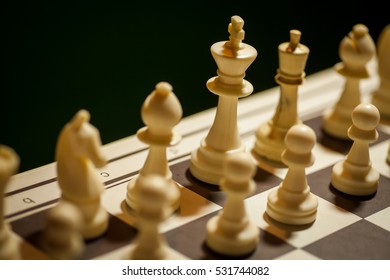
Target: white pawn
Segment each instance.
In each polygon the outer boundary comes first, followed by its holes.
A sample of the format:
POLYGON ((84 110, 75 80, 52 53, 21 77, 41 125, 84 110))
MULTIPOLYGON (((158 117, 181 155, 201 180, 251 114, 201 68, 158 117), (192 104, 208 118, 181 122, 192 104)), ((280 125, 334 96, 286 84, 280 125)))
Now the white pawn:
POLYGON ((139 173, 138 177, 130 181, 127 188, 126 204, 137 211, 139 205, 136 197, 141 188, 143 177, 156 174, 164 177, 167 181, 165 188, 168 198, 168 203, 171 207, 173 212, 180 206, 180 191, 179 186, 172 178, 172 174, 169 168, 167 159, 166 150, 168 146, 176 145, 181 140, 181 136, 173 131, 174 126, 178 124, 182 116, 182 108, 180 103, 176 96, 172 91, 172 86, 166 82, 159 82, 156 86, 154 91, 148 96, 143 104, 141 111, 142 119, 146 126, 140 129, 137 133, 137 137, 143 142, 150 146, 148 155, 142 168, 139 173))
POLYGON ((12 232, 11 227, 4 219, 4 195, 6 186, 11 176, 15 173, 18 168, 19 164, 19 159, 18 155, 14 151, 14 150, 4 145, 0 145, 0 259, 20 259, 21 257, 17 240, 13 236, 12 232))
POLYGON ((345 77, 345 81, 344 88, 335 106, 325 112, 323 118, 323 128, 326 133, 334 137, 347 140, 349 140, 347 130, 352 124, 350 116, 353 110, 361 101, 360 80, 370 77, 367 68, 367 64, 375 54, 375 43, 369 34, 368 29, 364 24, 358 24, 354 26, 352 31, 340 42, 339 52, 342 62, 335 65, 335 68, 338 73, 345 77))
POLYGON ((74 259, 78 258, 81 254, 84 248, 84 242, 82 234, 81 234, 83 222, 83 217, 81 212, 76 206, 69 202, 62 200, 49 211, 47 217, 47 223, 42 236, 42 246, 51 259, 60 259, 58 260, 74 259))
POLYGON ((390 120, 390 25, 387 25, 381 34, 378 40, 378 72, 380 79, 380 85, 378 89, 373 93, 372 103, 379 110, 381 115, 381 119, 386 120, 390 120))
POLYGON ((298 124, 290 128, 286 135, 285 142, 286 148, 282 155, 282 160, 288 167, 288 171, 282 183, 268 195, 268 200, 266 212, 271 218, 279 222, 292 225, 304 225, 309 224, 315 221, 317 212, 318 204, 317 198, 310 192, 310 188, 307 183, 305 168, 313 164, 315 159, 312 150, 316 142, 316 136, 313 130, 309 127, 303 124, 298 124))
POLYGON ((159 225, 171 214, 171 208, 168 202, 168 194, 166 191, 167 180, 163 177, 158 175, 147 175, 139 182, 140 186, 140 189, 136 197, 138 203, 137 220, 138 234, 133 247, 130 248, 128 259, 147 260, 157 260, 180 259, 183 257, 171 249, 167 244, 165 239, 159 232, 159 225))
POLYGON ((62 130, 58 139, 56 148, 57 176, 59 185, 62 192, 62 199, 74 203, 80 210, 84 217, 83 224, 83 235, 85 239, 90 239, 95 238, 101 235, 107 230, 109 217, 107 212, 103 207, 101 203, 101 195, 104 190, 104 186, 94 167, 103 167, 106 163, 105 157, 102 153, 99 131, 89 123, 90 115, 88 111, 84 110, 80 110, 73 118, 62 130))
POLYGON ((224 165, 224 176, 221 180, 220 185, 221 190, 227 193, 227 200, 223 209, 220 213, 209 220, 207 224, 207 233, 206 242, 209 247, 220 254, 231 256, 238 256, 248 254, 255 250, 259 239, 259 230, 255 223, 250 220, 246 212, 244 200, 247 196, 253 192, 255 188, 255 184, 252 178, 256 170, 255 166, 250 155, 243 152, 234 154, 227 158, 224 165))
POLYGON ((348 133, 349 137, 354 141, 352 146, 345 160, 341 161, 334 165, 331 180, 333 187, 342 192, 352 195, 361 196, 374 194, 377 189, 379 177, 379 172, 374 169, 371 164, 369 152, 369 144, 375 142, 379 136, 376 128, 380 120, 380 114, 377 108, 371 104, 360 104, 352 111, 352 119, 353 125, 349 128, 348 133))

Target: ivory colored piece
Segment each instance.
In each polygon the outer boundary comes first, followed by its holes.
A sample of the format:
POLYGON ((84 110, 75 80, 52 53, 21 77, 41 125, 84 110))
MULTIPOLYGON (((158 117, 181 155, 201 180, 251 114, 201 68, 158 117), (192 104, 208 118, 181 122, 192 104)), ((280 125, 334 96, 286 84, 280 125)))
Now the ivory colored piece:
POLYGON ((147 260, 163 260, 182 259, 181 255, 177 253, 168 246, 166 241, 163 236, 159 232, 159 226, 171 213, 171 208, 168 199, 168 194, 166 190, 168 182, 165 177, 155 174, 143 176, 143 180, 139 181, 140 190, 136 194, 136 200, 138 201, 137 222, 137 226, 139 231, 135 241, 129 252, 128 259, 147 260))
POLYGON ((389 121, 390 119, 390 25, 387 25, 381 33, 377 43, 378 53, 378 72, 380 80, 380 85, 378 89, 373 93, 372 104, 377 107, 381 115, 381 119, 389 121))
POLYGON ((388 149, 387 158, 386 160, 389 165, 390 165, 390 142, 389 140, 389 145, 388 149))
POLYGON ((280 44, 278 48, 279 58, 279 68, 275 77, 276 82, 280 85, 280 97, 273 118, 267 122, 260 125, 256 132, 256 138, 253 152, 256 156, 262 157, 277 162, 282 162, 281 155, 285 148, 285 144, 284 140, 288 130, 293 126, 301 122, 298 116, 298 86, 303 84, 305 76, 304 71, 308 57, 310 51, 308 47, 300 43, 301 33, 299 30, 290 30, 290 41, 280 44))
POLYGON ((19 157, 13 149, 9 147, 4 145, 0 145, 0 259, 7 260, 15 260, 21 258, 19 247, 17 240, 13 236, 11 227, 9 223, 4 220, 4 195, 7 184, 12 176, 17 170, 20 162, 19 157))
POLYGON ((241 42, 244 38, 245 33, 243 29, 244 21, 240 16, 232 16, 228 29, 230 36, 230 40, 218 42, 211 46, 211 52, 218 68, 217 72, 218 76, 212 78, 207 81, 207 87, 209 91, 219 96, 217 110, 213 124, 209 131, 207 136, 201 141, 200 147, 191 154, 190 172, 195 177, 200 180, 211 184, 218 185, 223 175, 223 163, 228 155, 244 151, 245 147, 241 140, 238 130, 237 121, 237 111, 238 99, 249 95, 253 92, 253 88, 252 84, 244 79, 245 72, 252 62, 256 59, 257 55, 256 49, 249 45, 241 42))
POLYGON ((207 234, 206 241, 208 246, 215 251, 221 254, 231 256, 238 256, 248 254, 255 250, 259 239, 259 230, 255 223, 249 219, 245 208, 244 199, 255 190, 255 185, 253 178, 256 168, 249 154, 242 152, 233 154, 225 160, 224 176, 220 183, 220 187, 222 191, 226 192, 227 196, 227 200, 223 209, 220 213, 209 220, 207 224, 207 234))
POLYGON ((342 62, 335 65, 336 71, 345 78, 344 88, 336 104, 324 113, 323 120, 323 128, 326 133, 336 138, 348 140, 348 128, 352 125, 351 114, 354 108, 361 103, 360 80, 370 77, 366 66, 375 54, 375 44, 369 33, 368 28, 362 24, 358 24, 354 26, 352 31, 340 42, 339 53, 342 62))
POLYGON ((84 241, 81 233, 83 224, 83 216, 79 209, 73 204, 64 200, 60 200, 60 202, 50 210, 47 216, 47 221, 42 238, 42 246, 51 259, 65 260, 70 259, 77 259, 83 251, 84 247, 84 241))
POLYGON ((336 163, 333 168, 331 180, 333 187, 342 192, 352 195, 361 196, 374 194, 377 190, 378 183, 380 175, 372 166, 369 153, 369 144, 376 142, 378 135, 376 128, 380 120, 380 114, 377 108, 371 104, 363 104, 358 105, 352 112, 352 119, 353 125, 349 128, 348 133, 349 137, 354 141, 352 146, 345 160, 336 163))
POLYGON ((290 128, 286 136, 286 148, 282 155, 283 162, 288 166, 288 170, 284 180, 278 187, 269 194, 267 205, 266 212, 270 217, 279 222, 292 225, 304 225, 309 224, 315 221, 317 212, 318 204, 317 198, 310 192, 305 172, 305 168, 313 164, 315 159, 312 150, 316 142, 316 136, 313 130, 309 127, 303 124, 297 124, 290 128))
POLYGON ((172 212, 179 208, 180 204, 180 190, 179 186, 172 178, 172 174, 169 168, 167 159, 166 150, 168 146, 172 146, 178 144, 181 139, 180 135, 176 133, 173 129, 179 122, 182 116, 182 108, 180 103, 176 96, 172 91, 172 86, 166 82, 161 82, 156 85, 155 89, 146 99, 142 107, 141 112, 142 120, 146 126, 140 129, 137 133, 139 140, 149 145, 149 152, 144 164, 137 177, 128 183, 126 201, 128 206, 136 210, 140 207, 136 198, 138 193, 141 189, 143 177, 154 174, 164 177, 167 181, 165 188, 167 193, 169 205, 171 206, 172 212))
POLYGON ((62 199, 70 202, 74 204, 79 208, 83 215, 83 227, 82 234, 85 239, 90 239, 95 238, 103 234, 108 229, 108 214, 101 204, 101 195, 104 190, 104 186, 94 167, 100 168, 106 165, 106 159, 101 150, 101 142, 99 132, 94 126, 89 123, 90 115, 88 111, 84 110, 80 110, 73 118, 62 130, 57 141, 56 154, 58 183, 62 192, 62 199))

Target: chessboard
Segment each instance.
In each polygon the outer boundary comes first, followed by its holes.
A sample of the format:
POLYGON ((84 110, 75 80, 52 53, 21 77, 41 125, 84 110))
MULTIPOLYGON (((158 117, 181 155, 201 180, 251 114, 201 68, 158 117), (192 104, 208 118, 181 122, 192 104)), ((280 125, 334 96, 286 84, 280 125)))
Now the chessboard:
MULTIPOLYGON (((244 200, 247 212, 260 229, 260 238, 256 250, 242 259, 390 259, 390 166, 385 162, 390 140, 390 125, 382 122, 378 125, 379 138, 369 149, 372 164, 380 173, 378 190, 374 195, 359 197, 350 196, 337 191, 330 183, 333 165, 344 158, 352 145, 351 141, 338 140, 327 135, 322 131, 322 113, 335 103, 343 86, 343 77, 332 68, 307 76, 304 83, 299 89, 298 110, 300 119, 315 131, 318 140, 314 148, 315 162, 306 172, 311 192, 319 199, 318 213, 315 222, 307 226, 289 226, 272 221, 265 213, 268 193, 278 186, 288 172, 285 167, 253 159, 257 166, 255 178, 256 191, 244 200)), ((179 209, 161 224, 160 230, 171 248, 186 258, 201 260, 229 258, 211 251, 205 243, 207 221, 221 210, 226 200, 226 195, 217 186, 204 183, 193 177, 189 172, 190 154, 205 136, 212 123, 216 107, 182 119, 175 129, 182 137, 180 143, 167 149, 167 156, 174 180, 180 184, 181 197, 179 209)), ((126 188, 130 180, 136 177, 143 165, 149 148, 134 135, 102 146, 109 160, 105 167, 97 170, 105 187, 102 197, 102 203, 110 215, 108 231, 102 236, 86 242, 85 250, 80 259, 121 259, 130 248, 137 234, 136 215, 126 204, 126 188)), ((48 259, 39 242, 45 224, 47 212, 57 203, 61 195, 56 176, 56 162, 32 170, 14 175, 7 188, 4 199, 5 215, 20 243, 23 259, 48 259)), ((279 86, 238 100, 238 130, 249 154, 254 144, 255 131, 259 124, 271 118, 279 97, 279 86)), ((369 101, 378 84, 375 61, 370 68, 372 76, 361 81, 362 101, 369 101)))

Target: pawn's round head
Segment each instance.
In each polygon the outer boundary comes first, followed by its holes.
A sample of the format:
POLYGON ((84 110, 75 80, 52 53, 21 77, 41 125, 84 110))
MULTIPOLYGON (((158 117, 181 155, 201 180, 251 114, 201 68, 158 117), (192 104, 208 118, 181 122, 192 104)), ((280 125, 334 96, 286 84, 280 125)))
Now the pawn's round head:
POLYGON ((228 180, 241 182, 250 180, 254 175, 256 171, 256 167, 252 160, 251 156, 247 153, 241 152, 243 153, 238 153, 230 155, 225 162, 224 176, 228 180))
POLYGON ((50 209, 47 217, 48 225, 52 227, 60 233, 64 234, 70 231, 79 231, 82 227, 83 221, 82 214, 78 208, 72 203, 68 202, 64 200, 60 200, 60 201, 57 205, 50 209))
POLYGON ((352 121, 354 125, 358 128, 362 130, 369 131, 375 129, 378 124, 380 120, 380 115, 379 111, 374 105, 366 103, 362 103, 355 107, 355 108, 352 113, 352 121))
POLYGON ((287 133, 285 139, 286 148, 291 151, 298 154, 305 154, 310 153, 316 142, 316 136, 313 130, 309 127, 303 124, 298 124, 290 128, 287 133))
POLYGON ((164 96, 168 95, 173 89, 171 85, 169 83, 165 82, 159 82, 155 87, 156 94, 164 96))

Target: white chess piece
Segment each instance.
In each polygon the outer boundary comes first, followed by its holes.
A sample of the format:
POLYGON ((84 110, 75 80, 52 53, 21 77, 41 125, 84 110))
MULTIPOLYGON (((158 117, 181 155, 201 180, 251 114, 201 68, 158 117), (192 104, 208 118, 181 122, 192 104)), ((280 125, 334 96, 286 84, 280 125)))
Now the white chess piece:
POLYGON ((168 196, 166 189, 168 181, 163 177, 156 174, 144 176, 139 182, 140 186, 135 198, 138 202, 137 221, 138 234, 137 237, 129 251, 128 258, 130 259, 145 260, 159 260, 182 259, 183 257, 170 248, 163 236, 159 231, 159 226, 171 213, 171 206, 169 205, 168 196))
POLYGON ((336 104, 324 113, 323 120, 323 128, 326 133, 337 138, 348 140, 348 134, 347 132, 352 123, 351 118, 351 114, 354 108, 361 103, 360 80, 370 77, 367 68, 367 63, 371 60, 375 53, 375 45, 373 40, 369 34, 367 27, 362 24, 358 24, 354 26, 352 31, 340 42, 339 52, 342 62, 335 65, 335 68, 338 73, 345 77, 345 81, 344 88, 336 104))
POLYGON ((381 116, 381 120, 390 120, 390 25, 387 25, 381 33, 377 43, 378 49, 378 72, 380 79, 380 85, 378 89, 373 93, 372 104, 377 107, 380 112, 381 116))
POLYGON ((287 132, 292 126, 301 122, 298 116, 298 88, 304 81, 305 75, 304 71, 308 56, 310 51, 308 47, 300 43, 301 32, 298 30, 290 30, 290 41, 280 44, 278 48, 279 58, 279 68, 275 77, 276 82, 280 85, 280 95, 278 104, 273 118, 267 122, 260 125, 256 132, 256 138, 252 153, 257 157, 263 157, 277 162, 281 162, 281 155, 285 148, 285 137, 287 132))
POLYGON ((71 203, 61 199, 58 204, 48 211, 47 222, 42 237, 42 246, 51 259, 67 260, 68 259, 77 259, 81 254, 84 248, 84 242, 82 234, 81 234, 83 222, 83 216, 79 209, 71 203))
POLYGON ((244 22, 242 18, 238 16, 233 16, 229 25, 228 30, 230 34, 230 40, 226 41, 218 42, 212 45, 211 50, 212 55, 218 66, 217 76, 212 78, 207 81, 207 88, 213 93, 219 96, 217 110, 213 124, 209 131, 207 136, 200 142, 200 147, 191 154, 190 172, 193 176, 202 181, 212 184, 218 185, 223 175, 223 163, 226 157, 233 153, 243 152, 245 149, 238 132, 237 121, 237 107, 239 98, 247 96, 251 94, 253 90, 252 84, 243 79, 245 75, 245 71, 255 59, 257 55, 256 49, 251 46, 241 42, 244 37, 244 32, 243 28, 244 22))
POLYGON ((389 165, 390 165, 390 140, 389 142, 387 156, 386 160, 389 165))
POLYGON ((224 176, 221 180, 220 187, 222 191, 226 192, 227 196, 227 200, 223 209, 220 213, 209 220, 207 224, 207 234, 206 241, 208 246, 215 251, 221 254, 231 256, 238 256, 248 254, 255 250, 259 239, 259 230, 255 223, 249 219, 245 208, 244 199, 255 190, 255 184, 252 178, 255 174, 256 168, 250 155, 244 152, 234 154, 226 159, 224 171, 224 176))
POLYGON ((168 146, 176 145, 181 139, 180 135, 173 131, 174 126, 178 124, 182 116, 182 108, 180 103, 176 96, 172 91, 172 86, 166 82, 161 82, 156 85, 155 89, 146 99, 142 107, 141 113, 143 121, 146 126, 140 129, 137 133, 138 138, 143 142, 149 145, 149 152, 144 164, 137 177, 129 182, 127 189, 126 202, 131 208, 137 210, 139 205, 135 198, 141 187, 143 178, 146 176, 154 174, 162 176, 167 180, 166 189, 168 200, 173 212, 180 206, 180 191, 179 186, 172 178, 172 174, 169 169, 166 152, 168 146))
POLYGON ((333 187, 342 192, 352 195, 361 196, 374 194, 377 189, 379 177, 379 172, 374 169, 371 164, 369 152, 369 144, 375 142, 378 137, 378 132, 375 130, 380 120, 380 114, 378 110, 374 105, 362 103, 355 108, 352 113, 352 125, 348 131, 348 135, 354 142, 345 160, 336 163, 333 168, 331 180, 333 187))
POLYGON ((11 227, 4 219, 4 195, 7 184, 11 177, 17 170, 19 166, 19 157, 12 148, 0 144, 0 259, 20 259, 21 255, 19 249, 19 245, 17 241, 14 237, 12 232, 11 227))
POLYGON ((299 124, 290 128, 286 136, 286 148, 282 155, 282 160, 288 167, 288 171, 285 178, 279 186, 268 195, 268 200, 266 212, 270 217, 279 222, 292 225, 304 225, 309 224, 315 221, 317 212, 318 204, 317 198, 310 192, 310 188, 307 183, 305 168, 311 166, 314 162, 314 156, 312 150, 316 142, 316 136, 313 130, 309 127, 303 124, 299 124))
POLYGON ((73 118, 62 130, 57 142, 56 153, 58 183, 62 192, 62 199, 67 200, 75 204, 79 208, 82 213, 84 218, 83 225, 83 235, 85 239, 89 239, 97 237, 103 234, 108 229, 108 214, 101 204, 101 195, 104 190, 104 186, 94 167, 103 167, 106 163, 105 157, 102 153, 99 131, 89 123, 90 115, 87 110, 80 110, 73 118))

